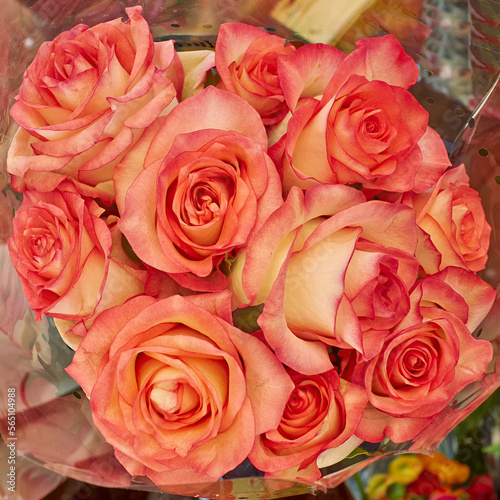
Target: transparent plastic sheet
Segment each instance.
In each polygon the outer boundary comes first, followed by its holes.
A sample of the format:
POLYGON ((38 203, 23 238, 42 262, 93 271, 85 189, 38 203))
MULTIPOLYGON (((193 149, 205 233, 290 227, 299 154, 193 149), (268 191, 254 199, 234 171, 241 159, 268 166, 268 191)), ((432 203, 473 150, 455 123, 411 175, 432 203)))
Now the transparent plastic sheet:
MULTIPOLYGON (((498 46, 489 29, 496 24, 494 2, 467 2, 404 0, 380 0, 359 2, 325 1, 165 0, 134 1, 44 0, 25 1, 5 0, 0 21, 0 159, 0 359, 0 429, 5 442, 21 457, 38 468, 40 477, 46 477, 46 492, 65 476, 102 486, 155 490, 154 485, 130 477, 114 457, 113 451, 92 423, 89 401, 63 369, 71 362, 72 352, 61 340, 51 320, 35 321, 10 260, 6 242, 12 232, 12 215, 20 204, 20 196, 9 188, 5 162, 8 147, 16 126, 8 115, 24 71, 42 42, 79 23, 92 25, 125 15, 125 7, 140 4, 156 40, 175 39, 177 50, 191 50, 214 47, 219 26, 224 22, 239 21, 255 25, 291 40, 332 43, 348 53, 359 38, 393 33, 421 68, 421 79, 412 91, 430 114, 430 125, 438 131, 451 152, 454 165, 465 163, 472 186, 480 193, 487 218, 493 229, 487 268, 479 275, 497 289, 500 282, 500 132, 499 121, 500 91, 495 76, 499 61, 498 46), (15 393, 15 435, 10 435, 7 400, 15 393)), ((266 479, 247 461, 215 484, 170 488, 169 493, 216 498, 274 498, 332 488, 380 457, 407 451, 431 453, 450 431, 500 386, 500 361, 496 361, 500 351, 500 303, 497 299, 491 312, 474 334, 492 342, 495 353, 487 376, 463 390, 427 429, 409 443, 395 444, 388 441, 364 447, 370 455, 361 455, 324 469, 322 479, 313 486, 266 479)))

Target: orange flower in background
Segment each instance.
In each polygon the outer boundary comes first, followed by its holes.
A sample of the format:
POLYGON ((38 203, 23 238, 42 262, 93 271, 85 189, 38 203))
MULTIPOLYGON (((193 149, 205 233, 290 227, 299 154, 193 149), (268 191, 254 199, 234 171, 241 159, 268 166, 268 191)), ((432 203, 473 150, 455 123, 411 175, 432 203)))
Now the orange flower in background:
POLYGON ((470 471, 468 466, 446 456, 437 451, 432 455, 406 455, 398 457, 390 461, 387 472, 375 474, 369 480, 366 489, 369 500, 376 500, 399 499, 412 500, 416 497, 431 500, 446 500, 459 499, 468 500, 474 498, 473 493, 475 484, 480 484, 479 489, 483 488, 483 483, 474 483, 470 492, 464 488, 456 488, 456 486, 464 483, 469 479, 470 471))
POLYGON ((432 456, 426 456, 424 455, 421 457, 422 463, 426 470, 436 475, 443 484, 452 485, 456 485, 464 483, 469 479, 470 473, 470 468, 466 465, 447 457, 440 452, 436 451, 432 456))

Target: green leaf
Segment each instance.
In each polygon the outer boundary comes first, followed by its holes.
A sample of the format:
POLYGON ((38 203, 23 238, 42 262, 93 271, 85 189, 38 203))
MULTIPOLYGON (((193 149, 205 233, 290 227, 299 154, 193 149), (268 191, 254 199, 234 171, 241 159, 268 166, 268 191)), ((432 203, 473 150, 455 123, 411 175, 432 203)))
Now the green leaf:
POLYGON ((373 454, 359 447, 357 448, 356 448, 346 457, 344 458, 347 459, 354 458, 354 457, 362 455, 372 456, 373 454))
POLYGON ((133 261, 137 263, 142 265, 142 263, 138 256, 137 256, 132 248, 132 247, 124 235, 122 235, 121 240, 123 250, 128 257, 133 261))
POLYGON ((247 333, 253 333, 261 329, 259 325, 258 326, 257 320, 263 310, 264 304, 259 305, 240 309, 236 309, 233 313, 233 321, 234 325, 243 331, 247 333))
POLYGON ((488 453, 496 455, 500 455, 500 443, 496 443, 498 444, 491 445, 483 448, 482 450, 484 453, 488 453))

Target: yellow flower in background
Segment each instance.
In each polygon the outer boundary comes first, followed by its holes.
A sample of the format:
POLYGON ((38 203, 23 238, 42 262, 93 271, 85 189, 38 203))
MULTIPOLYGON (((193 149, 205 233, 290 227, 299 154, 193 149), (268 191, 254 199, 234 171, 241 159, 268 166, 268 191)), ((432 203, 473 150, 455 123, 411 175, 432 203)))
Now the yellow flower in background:
POLYGON ((418 490, 414 489, 412 483, 424 483, 429 480, 423 479, 422 473, 434 475, 434 484, 429 483, 426 488, 430 487, 436 489, 428 491, 425 497, 431 500, 444 500, 452 497, 461 500, 465 500, 470 498, 469 492, 462 488, 453 489, 456 485, 460 485, 468 480, 470 475, 470 467, 447 457, 438 451, 433 456, 410 454, 401 455, 390 462, 386 473, 379 473, 371 477, 366 488, 366 492, 368 500, 397 500, 401 499, 411 500, 418 490))
POLYGON ((388 487, 395 482, 393 478, 388 474, 384 473, 379 473, 372 476, 368 482, 366 489, 366 494, 370 500, 381 500, 385 498, 386 492, 388 487))
POLYGON ((389 466, 388 473, 391 478, 395 481, 405 485, 411 483, 417 479, 423 470, 424 466, 422 461, 417 455, 401 455, 392 461, 389 466))

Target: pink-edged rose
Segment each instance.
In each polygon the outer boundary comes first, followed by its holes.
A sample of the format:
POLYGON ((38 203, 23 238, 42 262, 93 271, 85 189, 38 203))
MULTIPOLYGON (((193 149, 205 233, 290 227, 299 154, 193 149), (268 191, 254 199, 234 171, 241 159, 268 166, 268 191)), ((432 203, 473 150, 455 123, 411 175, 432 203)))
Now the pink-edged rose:
POLYGON ((294 184, 303 188, 320 183, 359 183, 365 188, 399 193, 411 190, 419 192, 431 187, 450 164, 445 147, 438 134, 427 126, 428 114, 408 91, 418 78, 418 68, 393 35, 378 38, 364 39, 357 42, 355 51, 347 56, 332 48, 326 49, 319 44, 306 45, 279 61, 279 74, 287 102, 292 109, 299 105, 288 123, 286 135, 274 147, 272 155, 282 163, 284 189, 286 193, 294 184), (325 82, 325 67, 331 71, 329 81, 323 89, 319 88, 316 81, 325 82), (311 87, 318 93, 315 99, 311 92, 311 87))
POLYGON ((23 202, 14 219, 14 232, 8 243, 12 263, 17 272, 30 307, 35 312, 38 321, 46 314, 67 322, 66 327, 88 319, 100 309, 121 303, 130 296, 143 292, 142 279, 124 264, 112 257, 112 233, 105 220, 101 218, 103 211, 93 200, 82 198, 71 181, 65 180, 56 189, 48 194, 29 190, 25 193, 23 202))
POLYGON ((296 50, 292 44, 287 44, 285 39, 268 33, 256 27, 240 23, 228 23, 220 26, 215 51, 215 60, 217 71, 221 79, 220 87, 237 94, 250 103, 259 113, 265 125, 270 125, 281 121, 288 111, 277 70, 277 61, 279 56, 289 54, 296 50))
POLYGON ((50 193, 26 192, 20 209, 15 214, 13 235, 9 240, 9 248, 13 265, 17 272, 30 306, 36 314, 39 321, 44 314, 73 320, 77 320, 91 315, 100 299, 109 265, 109 256, 111 249, 111 235, 105 221, 99 218, 103 211, 93 200, 82 198, 71 182, 65 181, 59 187, 50 193))
POLYGON ((233 307, 264 304, 263 312, 258 321, 269 344, 283 363, 301 373, 312 374, 328 370, 330 366, 327 345, 354 348, 370 359, 380 348, 378 337, 405 317, 410 306, 408 293, 417 278, 418 262, 413 256, 417 240, 415 217, 414 211, 402 204, 395 204, 379 201, 367 201, 360 191, 344 185, 321 185, 309 188, 304 194, 298 187, 292 188, 284 204, 273 213, 244 249, 237 252, 228 280, 230 289, 234 295, 233 307))
POLYGON ((202 279, 215 277, 216 287, 224 286, 224 277, 216 269, 228 252, 245 245, 251 234, 261 226, 273 210, 283 203, 278 173, 272 161, 266 153, 266 133, 258 114, 241 98, 228 92, 210 87, 179 104, 163 121, 155 122, 117 168, 115 178, 118 206, 121 213, 120 227, 138 257, 149 266, 176 276, 181 284, 191 289, 210 290, 212 285, 207 285, 202 279))
MULTIPOLYGON (((266 476, 283 478, 292 477, 300 477, 301 481, 313 482, 321 478, 321 473, 316 462, 319 455, 326 450, 337 449, 353 436, 367 402, 367 397, 363 388, 340 379, 336 371, 332 369, 322 374, 307 376, 288 370, 295 387, 288 401, 278 427, 258 436, 249 458, 258 469, 266 472, 266 476)), ((351 449, 347 449, 335 459, 339 461, 350 453, 351 449)))
POLYGON ((182 68, 171 42, 154 44, 147 21, 141 16, 141 6, 126 9, 129 18, 125 23, 118 19, 91 27, 78 25, 41 46, 33 62, 26 70, 22 84, 11 114, 20 127, 12 142, 8 159, 8 168, 12 176, 11 184, 18 191, 34 188, 49 192, 67 175, 77 181, 83 194, 101 198, 107 202, 113 201, 112 175, 114 166, 147 126, 168 107, 182 88, 182 68))
POLYGON ((112 241, 112 245, 109 257, 109 264, 102 293, 93 314, 82 321, 77 321, 55 317, 54 322, 65 343, 73 349, 76 349, 95 318, 99 313, 111 307, 123 304, 127 299, 146 292, 147 272, 143 265, 131 259, 123 247, 124 240, 123 235, 118 228, 116 215, 109 215, 105 219, 112 241))
POLYGON ((116 456, 131 475, 147 477, 159 486, 215 481, 242 462, 251 450, 257 435, 277 427, 293 385, 283 367, 263 343, 231 325, 230 296, 227 291, 216 294, 206 294, 189 297, 174 296, 159 300, 146 296, 133 297, 122 307, 108 309, 96 319, 80 346, 67 370, 89 395, 95 424, 114 448, 116 456))
POLYGON ((411 294, 411 309, 407 317, 382 340, 383 344, 380 353, 371 360, 363 362, 354 351, 347 352, 341 376, 365 387, 370 401, 356 434, 363 439, 372 442, 380 442, 386 435, 394 442, 402 442, 412 439, 421 431, 426 428, 466 385, 480 379, 486 372, 492 357, 492 346, 488 341, 475 338, 471 334, 487 314, 495 298, 495 291, 472 272, 460 268, 448 267, 444 271, 425 278, 417 283, 411 294))
POLYGON ((463 164, 444 173, 433 188, 425 192, 417 194, 409 193, 404 196, 403 201, 417 210, 417 223, 423 231, 419 236, 419 245, 416 254, 423 268, 427 273, 431 274, 443 269, 447 266, 454 266, 463 267, 476 272, 484 269, 487 260, 490 241, 491 227, 486 220, 480 197, 477 191, 469 186, 469 180, 463 164))

